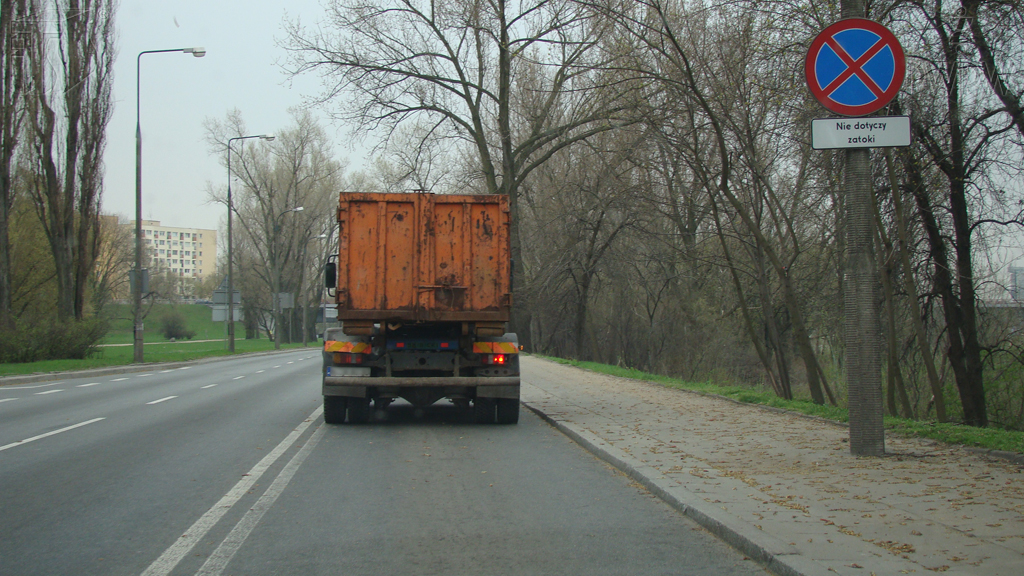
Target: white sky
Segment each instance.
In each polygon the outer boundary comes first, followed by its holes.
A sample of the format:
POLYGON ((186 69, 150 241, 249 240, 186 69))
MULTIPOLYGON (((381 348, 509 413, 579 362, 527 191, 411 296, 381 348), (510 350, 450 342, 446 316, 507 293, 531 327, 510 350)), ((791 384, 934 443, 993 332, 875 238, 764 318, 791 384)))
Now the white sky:
MULTIPOLYGON (((289 124, 288 108, 302 104, 303 97, 317 94, 320 82, 311 76, 290 81, 276 63, 284 61, 285 53, 277 44, 284 36, 282 24, 286 14, 310 26, 323 17, 319 0, 182 0, 164 3, 152 0, 121 0, 117 15, 118 45, 114 85, 115 111, 107 130, 106 170, 102 212, 135 219, 135 114, 136 57, 141 51, 202 46, 208 51, 203 59, 180 53, 147 54, 141 58, 141 95, 143 219, 159 220, 163 225, 217 229, 224 216, 224 205, 209 203, 205 184, 226 185, 227 175, 219 155, 211 154, 205 141, 202 125, 205 118, 224 118, 229 109, 239 108, 251 134, 276 133, 289 124)), ((346 141, 337 127, 325 122, 325 128, 335 139, 339 160, 354 154, 351 149, 338 143, 346 141)))

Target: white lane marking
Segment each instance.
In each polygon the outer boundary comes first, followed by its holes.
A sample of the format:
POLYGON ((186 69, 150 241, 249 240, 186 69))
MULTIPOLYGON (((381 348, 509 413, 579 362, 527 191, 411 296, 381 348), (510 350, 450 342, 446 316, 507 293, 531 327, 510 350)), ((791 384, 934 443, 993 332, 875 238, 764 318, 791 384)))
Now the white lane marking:
POLYGON ((296 454, 285 466, 266 491, 241 519, 198 571, 195 576, 220 576, 228 564, 264 515, 272 506, 284 490, 299 468, 325 433, 324 425, 321 424, 296 454))
POLYGON ((82 388, 95 386, 101 384, 98 382, 94 382, 85 384, 79 385, 75 386, 77 387, 81 387, 82 388))
POLYGON ((274 366, 271 368, 277 369, 275 368, 280 368, 280 365, 276 365, 278 366, 274 366))
POLYGON ((179 396, 171 396, 150 402, 147 403, 147 405, 153 405, 173 399, 177 398, 179 396))
POLYGON ((174 371, 174 369, 169 369, 165 370, 163 370, 159 373, 168 373, 174 371))
POLYGON ((242 375, 244 376, 238 376, 232 379, 235 380, 236 380, 244 378, 246 376, 242 375))
POLYGON ((256 372, 257 374, 265 372, 265 370, 259 370, 256 372))
POLYGON ((13 401, 18 399, 16 398, 2 398, 4 399, 0 399, 0 403, 13 401))
POLYGON ((292 364, 295 362, 290 361, 288 362, 286 363, 288 364, 292 364))
POLYGON ((209 531, 249 490, 281 455, 290 448, 321 413, 323 409, 322 404, 303 422, 290 433, 269 453, 246 474, 242 478, 235 486, 189 528, 156 560, 140 576, 165 576, 171 572, 184 557, 188 555, 195 545, 203 539, 209 531))
POLYGON ((201 389, 206 389, 211 388, 217 386, 217 384, 212 384, 210 385, 202 386, 201 389))
POLYGON ((146 374, 141 374, 137 376, 139 377, 147 377, 152 375, 152 373, 144 373, 146 374))
POLYGON ((124 381, 130 379, 127 377, 121 377, 123 378, 119 378, 111 380, 110 382, 115 382, 124 381))
POLYGON ((39 435, 23 440, 2 446, 0 446, 0 452, 10 448, 22 445, 41 439, 94 423, 105 419, 106 418, 100 417, 60 429, 39 435))
POLYGON ((191 368, 190 366, 187 366, 179 368, 179 370, 186 370, 191 368))
POLYGON ((40 392, 35 393, 35 395, 45 395, 62 392, 64 390, 60 389, 53 389, 55 390, 51 390, 40 392))

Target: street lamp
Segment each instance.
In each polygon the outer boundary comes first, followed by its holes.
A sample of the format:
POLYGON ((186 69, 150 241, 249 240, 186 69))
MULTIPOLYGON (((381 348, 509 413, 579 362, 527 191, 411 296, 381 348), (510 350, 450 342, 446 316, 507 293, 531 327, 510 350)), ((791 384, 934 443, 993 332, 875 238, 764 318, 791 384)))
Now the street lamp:
POLYGON ((227 281, 228 303, 226 320, 228 333, 228 349, 232 354, 235 350, 235 342, 233 306, 233 271, 232 248, 232 215, 233 209, 231 187, 231 143, 236 140, 243 140, 257 138, 267 141, 273 141, 275 137, 271 134, 264 134, 229 138, 227 145, 227 167, 228 173, 227 206, 228 213, 227 228, 227 254, 228 266, 227 281))
POLYGON ((134 332, 133 347, 135 364, 144 362, 142 311, 142 253, 143 249, 142 228, 142 163, 141 159, 142 147, 140 114, 141 57, 145 54, 172 52, 179 52, 191 54, 197 58, 205 56, 206 50, 201 47, 144 51, 139 53, 137 57, 137 116, 136 139, 136 184, 135 255, 135 282, 133 290, 133 308, 134 332))
POLYGON ((277 249, 276 244, 278 240, 278 233, 281 228, 277 221, 286 214, 292 212, 300 212, 304 210, 304 206, 298 206, 286 210, 275 216, 272 222, 273 228, 272 242, 273 242, 271 254, 273 254, 272 264, 274 269, 273 279, 274 283, 273 306, 274 304, 274 342, 276 351, 280 349, 281 341, 281 310, 280 293, 281 281, 280 277, 281 273, 280 269, 281 265, 276 254, 277 249))

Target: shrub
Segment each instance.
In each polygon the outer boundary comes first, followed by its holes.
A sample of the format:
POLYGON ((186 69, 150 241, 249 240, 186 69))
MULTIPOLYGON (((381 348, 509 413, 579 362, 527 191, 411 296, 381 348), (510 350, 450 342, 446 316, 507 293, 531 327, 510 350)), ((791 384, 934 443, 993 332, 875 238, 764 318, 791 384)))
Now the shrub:
POLYGON ((21 363, 45 360, 74 359, 84 359, 97 351, 99 342, 106 334, 108 327, 106 320, 99 318, 90 318, 85 320, 62 323, 51 322, 33 323, 17 321, 12 329, 4 331, 0 338, 0 363, 21 363))
POLYGON ((165 338, 169 340, 192 339, 195 335, 195 331, 188 330, 184 316, 179 310, 171 310, 163 315, 160 320, 161 328, 161 332, 165 338))

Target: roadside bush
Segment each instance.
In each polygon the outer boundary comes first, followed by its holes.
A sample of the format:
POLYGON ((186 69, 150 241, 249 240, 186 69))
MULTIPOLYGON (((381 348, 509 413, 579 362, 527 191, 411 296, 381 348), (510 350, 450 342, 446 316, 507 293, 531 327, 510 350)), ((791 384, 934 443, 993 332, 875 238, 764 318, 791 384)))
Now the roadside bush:
POLYGON ((171 340, 192 339, 195 335, 195 331, 188 329, 186 323, 184 315, 179 310, 171 310, 163 315, 160 320, 161 328, 161 332, 166 339, 171 340))
POLYGON ((108 326, 106 319, 91 318, 80 321, 64 323, 29 323, 22 321, 17 321, 13 329, 4 331, 0 338, 0 363, 21 363, 45 360, 76 359, 84 359, 98 351, 98 343, 107 334, 108 326))

